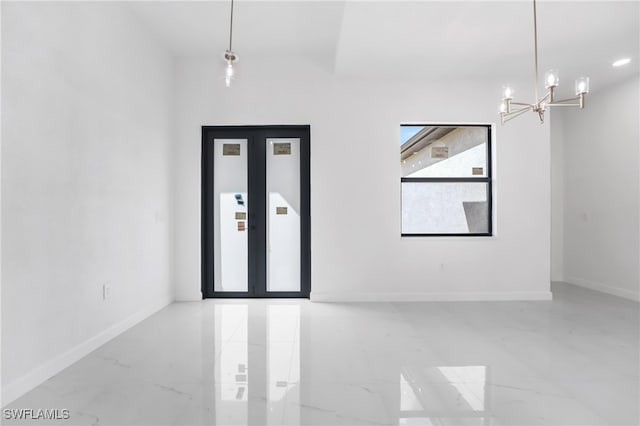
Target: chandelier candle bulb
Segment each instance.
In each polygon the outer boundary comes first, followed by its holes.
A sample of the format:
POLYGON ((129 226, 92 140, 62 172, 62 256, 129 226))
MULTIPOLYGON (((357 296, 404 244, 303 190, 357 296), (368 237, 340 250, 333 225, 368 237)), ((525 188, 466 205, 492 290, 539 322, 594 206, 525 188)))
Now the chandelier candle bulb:
POLYGON ((548 88, 546 89, 557 87, 559 83, 559 77, 558 70, 556 69, 551 69, 545 72, 545 88, 548 88))
POLYGON ((589 78, 587 77, 581 77, 575 80, 575 93, 577 96, 582 95, 589 93, 589 78))
POLYGON ((513 99, 514 90, 513 89, 511 85, 507 85, 503 86, 503 100, 508 100, 513 99))

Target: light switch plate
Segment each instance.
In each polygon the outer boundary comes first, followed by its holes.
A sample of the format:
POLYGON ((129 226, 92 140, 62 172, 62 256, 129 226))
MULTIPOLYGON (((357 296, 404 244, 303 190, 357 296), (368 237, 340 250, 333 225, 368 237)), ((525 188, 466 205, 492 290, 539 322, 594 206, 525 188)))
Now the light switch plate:
POLYGON ((106 300, 111 298, 112 289, 110 284, 109 283, 105 283, 104 285, 103 283, 103 300, 106 300))

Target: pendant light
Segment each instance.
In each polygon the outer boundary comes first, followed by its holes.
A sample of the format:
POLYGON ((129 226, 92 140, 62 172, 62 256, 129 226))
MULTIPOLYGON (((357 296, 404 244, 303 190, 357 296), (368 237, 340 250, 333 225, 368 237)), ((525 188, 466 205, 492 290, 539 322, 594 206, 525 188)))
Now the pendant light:
POLYGON ((232 47, 233 25, 234 0, 231 0, 230 18, 229 35, 229 45, 228 49, 224 52, 224 59, 226 63, 225 74, 225 79, 226 87, 230 87, 233 78, 235 73, 234 67, 234 63, 238 60, 238 56, 233 52, 232 47))
POLYGON ((555 99, 555 90, 559 83, 559 77, 558 70, 554 69, 548 70, 545 74, 545 87, 547 91, 544 96, 538 97, 538 52, 537 21, 536 0, 533 0, 534 45, 535 73, 535 95, 536 99, 535 103, 529 103, 517 102, 513 100, 514 89, 509 85, 503 86, 503 94, 502 101, 499 108, 499 113, 502 124, 523 114, 528 111, 532 111, 538 114, 541 123, 544 123, 544 113, 550 107, 577 107, 582 109, 584 106, 584 97, 589 91, 589 77, 580 77, 575 82, 575 97, 566 99, 558 100, 555 99))

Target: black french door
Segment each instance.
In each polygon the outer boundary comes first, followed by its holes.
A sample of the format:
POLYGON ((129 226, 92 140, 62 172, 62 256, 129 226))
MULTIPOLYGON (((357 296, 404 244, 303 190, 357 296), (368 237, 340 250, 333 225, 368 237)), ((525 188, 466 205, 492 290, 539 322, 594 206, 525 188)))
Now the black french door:
POLYGON ((310 287, 310 126, 202 126, 202 298, 309 298, 310 287))

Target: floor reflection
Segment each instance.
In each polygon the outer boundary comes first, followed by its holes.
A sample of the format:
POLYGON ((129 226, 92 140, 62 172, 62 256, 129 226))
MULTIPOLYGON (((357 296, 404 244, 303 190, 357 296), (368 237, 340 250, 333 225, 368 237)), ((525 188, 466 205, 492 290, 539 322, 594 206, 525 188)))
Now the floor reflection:
MULTIPOLYGON (((320 387, 318 393, 301 375, 301 334, 302 330, 301 307, 296 301, 275 303, 221 303, 215 306, 215 346, 222 349, 216 367, 214 382, 215 392, 215 423, 220 424, 265 424, 269 425, 315 423, 314 419, 331 419, 332 412, 331 405, 332 395, 322 395, 323 392, 332 392, 332 385, 320 387)), ((381 415, 395 424, 406 425, 476 424, 481 425, 491 424, 487 378, 488 366, 405 366, 397 362, 390 362, 385 368, 385 375, 395 373, 399 386, 393 390, 385 383, 355 386, 356 394, 351 396, 342 386, 334 386, 335 395, 342 396, 342 404, 376 404, 376 398, 384 409, 381 415), (361 389, 371 394, 359 401, 363 396, 356 393, 361 389)), ((367 420, 346 416, 345 421, 367 420)), ((311 373, 314 367, 308 364, 306 372, 311 373)), ((315 365, 322 370, 325 360, 315 365)), ((340 360, 329 360, 330 364, 340 360)))
POLYGON ((249 381, 248 376, 248 305, 215 305, 215 312, 216 321, 215 325, 216 347, 223 348, 220 357, 220 361, 216 363, 216 369, 215 373, 218 383, 215 387, 216 409, 216 417, 217 423, 222 423, 229 418, 236 418, 240 424, 246 424, 248 409, 247 405, 249 381))
MULTIPOLYGON (((86 424, 119 425, 459 425, 569 424, 612 425, 639 424, 639 332, 637 304, 572 288, 560 288, 549 303, 370 303, 366 304, 312 303, 306 300, 212 300, 193 303, 176 303, 125 332, 3 409, 69 408, 72 420, 55 424, 86 424)), ((3 419, 3 424, 30 424, 34 422, 3 419)))
POLYGON ((444 366, 423 369, 419 368, 403 368, 400 377, 400 399, 399 424, 406 425, 437 425, 454 423, 459 424, 490 425, 490 414, 487 405, 488 401, 487 372, 487 366, 444 366))
POLYGON ((286 402, 290 398, 297 401, 299 397, 300 365, 300 304, 283 302, 282 304, 215 304, 215 347, 222 349, 216 367, 214 382, 215 392, 214 411, 216 424, 282 424, 285 419, 285 409, 289 424, 299 424, 300 416, 295 404, 289 407, 286 402))
MULTIPOLYGON (((284 406, 290 394, 294 398, 298 398, 300 374, 300 305, 267 305, 267 349, 268 371, 268 398, 270 405, 268 415, 268 424, 281 424, 284 418, 284 406)), ((289 414, 289 418, 294 420, 299 419, 299 413, 293 406, 289 414)))

